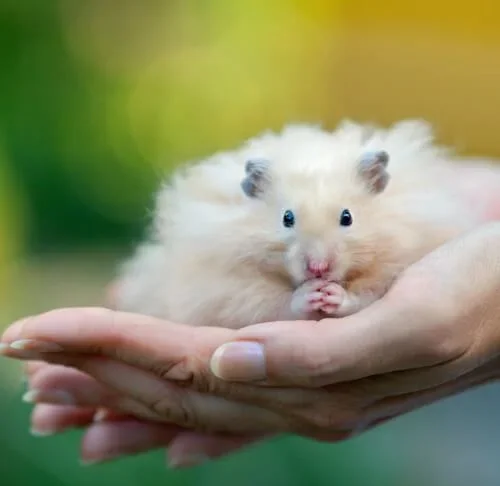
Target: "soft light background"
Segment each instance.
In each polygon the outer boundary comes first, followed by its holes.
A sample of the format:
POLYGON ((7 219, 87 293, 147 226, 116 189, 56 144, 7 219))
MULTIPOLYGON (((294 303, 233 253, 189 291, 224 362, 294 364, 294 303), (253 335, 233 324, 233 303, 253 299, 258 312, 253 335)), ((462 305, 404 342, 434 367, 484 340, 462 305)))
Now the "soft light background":
MULTIPOLYGON (((1 0, 0 9, 0 312, 4 326, 19 316, 60 306, 101 304, 102 292, 116 265, 141 236, 152 194, 161 175, 184 161, 230 147, 261 130, 291 121, 314 121, 332 128, 343 117, 386 123, 405 117, 424 117, 435 123, 440 139, 473 154, 500 156, 500 28, 500 4, 495 0, 476 2, 421 0, 417 2, 326 0, 190 0, 1 0)), ((498 453, 500 441, 499 394, 497 387, 484 388, 422 410, 345 444, 330 446, 297 439, 281 439, 186 473, 166 471, 162 451, 106 465, 82 468, 77 464, 78 431, 54 438, 34 438, 28 434, 28 407, 20 403, 22 385, 17 364, 3 360, 0 365, 0 482, 15 486, 25 484, 86 486, 110 484, 133 485, 307 485, 459 486, 500 484, 498 453)))

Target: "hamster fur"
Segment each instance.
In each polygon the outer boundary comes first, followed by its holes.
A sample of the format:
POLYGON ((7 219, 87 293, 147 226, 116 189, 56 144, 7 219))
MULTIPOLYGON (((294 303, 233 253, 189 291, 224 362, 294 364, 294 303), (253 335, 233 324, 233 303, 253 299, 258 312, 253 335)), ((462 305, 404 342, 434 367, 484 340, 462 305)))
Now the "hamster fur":
POLYGON ((288 125, 279 133, 267 132, 251 139, 235 150, 218 153, 204 160, 184 166, 162 185, 157 195, 149 237, 121 269, 115 307, 121 310, 150 315, 186 324, 237 328, 259 322, 350 315, 384 295, 395 278, 408 266, 443 243, 476 225, 479 219, 446 181, 445 173, 454 158, 452 152, 435 144, 431 127, 421 120, 405 120, 386 128, 344 121, 332 132, 310 125, 288 125))

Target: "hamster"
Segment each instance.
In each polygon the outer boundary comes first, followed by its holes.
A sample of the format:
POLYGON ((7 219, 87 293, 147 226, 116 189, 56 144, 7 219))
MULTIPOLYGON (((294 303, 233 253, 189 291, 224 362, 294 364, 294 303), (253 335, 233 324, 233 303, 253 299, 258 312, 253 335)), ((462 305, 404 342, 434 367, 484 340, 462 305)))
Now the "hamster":
POLYGON ((435 145, 432 127, 422 120, 404 120, 386 128, 346 121, 330 132, 314 125, 298 124, 285 126, 280 132, 266 132, 249 140, 235 150, 218 153, 204 160, 186 165, 161 185, 156 197, 149 236, 122 267, 115 293, 115 309, 150 315, 189 325, 237 328, 260 322, 348 316, 364 308, 384 295, 398 275, 407 267, 440 245, 478 224, 477 216, 446 181, 445 174, 453 158, 450 149, 435 145))

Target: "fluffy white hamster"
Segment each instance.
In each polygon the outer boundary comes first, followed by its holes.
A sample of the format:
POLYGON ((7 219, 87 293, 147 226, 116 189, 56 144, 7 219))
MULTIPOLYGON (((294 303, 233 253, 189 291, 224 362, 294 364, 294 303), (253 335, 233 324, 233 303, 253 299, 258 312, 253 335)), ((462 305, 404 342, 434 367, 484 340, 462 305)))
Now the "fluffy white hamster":
POLYGON ((386 128, 344 121, 332 132, 311 125, 289 125, 278 133, 267 132, 249 140, 236 150, 218 153, 202 161, 184 166, 163 184, 157 195, 149 238, 123 266, 115 296, 115 307, 121 310, 151 315, 186 324, 237 328, 259 322, 349 315, 368 305, 383 295, 401 271, 433 249, 477 224, 477 216, 446 182, 444 174, 454 158, 449 150, 435 144, 431 127, 421 120, 405 120, 386 128))

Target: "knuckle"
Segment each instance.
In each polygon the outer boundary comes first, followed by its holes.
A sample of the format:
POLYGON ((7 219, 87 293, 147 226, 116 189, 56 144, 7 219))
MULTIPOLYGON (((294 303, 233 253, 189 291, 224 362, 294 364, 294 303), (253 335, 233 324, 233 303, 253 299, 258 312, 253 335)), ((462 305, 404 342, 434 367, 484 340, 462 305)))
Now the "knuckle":
POLYGON ((211 393, 215 391, 215 385, 213 380, 208 373, 204 372, 203 367, 190 358, 185 358, 163 368, 157 373, 166 381, 174 381, 177 386, 183 388, 187 388, 204 393, 211 393))
POLYGON ((186 390, 178 389, 173 385, 164 390, 157 398, 149 404, 149 408, 155 416, 158 416, 167 421, 181 427, 197 431, 203 433, 214 433, 212 421, 204 420, 204 415, 197 404, 197 401, 190 392, 186 390))
POLYGON ((438 326, 426 335, 421 344, 422 353, 431 361, 440 363, 456 359, 466 353, 469 347, 468 340, 465 336, 451 325, 446 324, 438 326))
POLYGON ((177 424, 177 425, 188 426, 193 422, 192 415, 187 407, 185 407, 180 400, 173 398, 171 393, 159 397, 152 402, 150 406, 153 412, 161 417, 177 424))
POLYGON ((153 412, 153 413, 177 425, 192 428, 198 426, 198 420, 190 401, 181 391, 177 391, 174 387, 169 387, 157 395, 159 396, 148 405, 153 412))
POLYGON ((448 336, 442 337, 436 341, 431 349, 433 354, 434 358, 440 362, 443 362, 457 359, 467 352, 468 348, 464 340, 459 337, 451 335, 452 336, 448 336))

